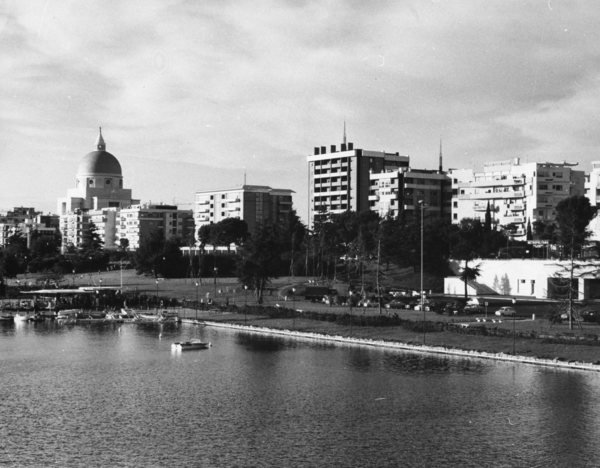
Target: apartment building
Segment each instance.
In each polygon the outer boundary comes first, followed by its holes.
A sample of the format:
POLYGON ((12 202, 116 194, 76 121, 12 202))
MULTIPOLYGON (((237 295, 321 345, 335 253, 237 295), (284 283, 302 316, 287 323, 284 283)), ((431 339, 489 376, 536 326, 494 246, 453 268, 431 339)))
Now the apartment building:
POLYGON ((31 207, 16 207, 12 210, 0 214, 0 247, 6 245, 9 238, 14 235, 22 235, 26 240, 26 244, 29 249, 31 242, 31 238, 34 233, 46 236, 54 236, 57 232, 59 225, 59 220, 57 215, 44 215, 37 211, 31 207))
POLYGON ((163 235, 165 240, 175 237, 179 237, 185 241, 194 233, 194 220, 192 210, 179 210, 177 206, 173 205, 165 205, 139 204, 118 211, 116 244, 120 244, 122 238, 128 240, 128 250, 136 250, 140 245, 141 240, 155 230, 159 230, 163 235))
POLYGON ((493 224, 506 230, 512 238, 522 240, 526 238, 527 224, 539 220, 549 221, 555 219, 555 208, 557 203, 566 198, 577 195, 584 195, 585 176, 583 171, 573 170, 574 164, 564 163, 537 162, 521 164, 520 158, 510 160, 486 163, 482 172, 475 172, 471 169, 450 170, 452 181, 452 222, 457 223, 464 218, 474 218, 484 220, 486 211, 489 205, 493 224))
POLYGON ((592 206, 600 207, 600 161, 592 161, 592 171, 588 174, 585 175, 585 195, 589 200, 592 206))
POLYGON ((415 169, 404 167, 396 170, 370 174, 369 209, 378 213, 380 217, 390 216, 394 218, 398 217, 401 213, 412 214, 421 209, 421 202, 428 215, 449 219, 451 215, 451 207, 452 189, 451 180, 445 172, 438 170, 415 169))
POLYGON ((243 185, 237 188, 211 191, 200 191, 195 193, 194 216, 196 231, 202 226, 219 222, 227 218, 238 218, 243 220, 247 223, 249 232, 254 232, 258 226, 267 221, 277 222, 289 214, 292 209, 292 197, 293 191, 288 189, 275 189, 267 186, 249 185, 243 185))
POLYGON ((328 213, 342 213, 346 211, 354 211, 359 212, 371 209, 371 204, 369 199, 371 187, 371 174, 395 171, 409 166, 409 157, 394 153, 359 149, 355 149, 352 142, 346 142, 345 138, 339 148, 335 145, 315 147, 313 154, 307 157, 308 167, 308 178, 309 208, 308 219, 310 227, 314 226, 314 222, 328 213))

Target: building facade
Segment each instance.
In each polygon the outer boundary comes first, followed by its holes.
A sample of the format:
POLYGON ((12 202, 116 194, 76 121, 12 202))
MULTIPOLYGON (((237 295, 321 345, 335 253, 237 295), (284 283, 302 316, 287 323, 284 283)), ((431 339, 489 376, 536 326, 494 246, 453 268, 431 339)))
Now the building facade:
POLYGON ((135 250, 140 247, 140 242, 144 237, 149 235, 156 230, 162 232, 165 240, 178 237, 185 241, 193 235, 194 231, 194 220, 192 210, 179 210, 177 206, 173 205, 163 205, 139 204, 118 211, 116 243, 120 244, 123 239, 127 240, 129 250, 135 250))
POLYGON ((380 217, 388 216, 396 218, 402 213, 413 214, 420 209, 422 202, 427 215, 450 219, 451 211, 452 186, 450 177, 442 171, 405 168, 396 169, 398 170, 370 174, 369 209, 378 213, 380 217))
POLYGON ((532 225, 536 220, 547 221, 554 221, 556 204, 567 197, 584 194, 585 172, 572 169, 573 164, 563 163, 540 163, 536 162, 521 164, 519 158, 516 159, 485 164, 483 172, 475 172, 471 169, 451 170, 450 175, 452 182, 452 223, 459 223, 462 218, 474 218, 484 221, 486 212, 489 206, 493 226, 504 228, 511 238, 525 241, 528 223, 532 225))
POLYGON ((585 176, 585 195, 589 200, 592 206, 600 207, 600 161, 592 161, 592 171, 585 176))
POLYGON ((216 223, 228 218, 239 218, 246 222, 250 233, 254 232, 260 225, 266 222, 278 222, 285 218, 292 210, 292 190, 284 189, 276 189, 266 186, 244 185, 238 188, 222 190, 195 192, 194 217, 196 230, 205 225, 216 223))
POLYGON ((31 239, 33 234, 53 237, 57 232, 59 228, 59 218, 55 215, 45 215, 37 211, 31 207, 15 207, 13 210, 0 214, 0 246, 6 246, 9 238, 14 235, 20 235, 24 237, 28 248, 31 246, 31 239))
POLYGON ((400 170, 409 166, 409 157, 394 153, 359 149, 355 149, 353 143, 344 140, 338 149, 335 145, 331 145, 329 149, 325 146, 315 147, 313 154, 307 157, 308 167, 308 178, 309 208, 308 219, 310 227, 314 226, 315 221, 329 213, 342 213, 348 211, 354 211, 359 212, 371 209, 371 205, 369 200, 371 187, 371 174, 400 170))

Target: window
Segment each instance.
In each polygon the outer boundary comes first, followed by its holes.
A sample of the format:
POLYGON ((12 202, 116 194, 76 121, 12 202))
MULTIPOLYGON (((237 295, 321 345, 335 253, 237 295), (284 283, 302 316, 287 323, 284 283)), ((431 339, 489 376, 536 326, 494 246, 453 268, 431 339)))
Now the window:
POLYGON ((105 183, 106 185, 110 185, 111 183, 111 179, 107 179, 109 178, 105 179, 105 183))

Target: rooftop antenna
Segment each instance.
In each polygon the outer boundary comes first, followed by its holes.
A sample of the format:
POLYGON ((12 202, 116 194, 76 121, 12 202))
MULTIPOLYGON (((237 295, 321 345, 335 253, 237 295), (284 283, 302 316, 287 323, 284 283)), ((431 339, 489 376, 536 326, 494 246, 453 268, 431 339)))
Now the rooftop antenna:
POLYGON ((246 184, 246 170, 244 170, 244 187, 246 184))
POLYGON ((440 136, 440 141, 439 158, 439 172, 441 173, 443 169, 442 160, 442 139, 440 136))
POLYGON ((343 143, 345 146, 347 142, 346 131, 346 122, 344 119, 343 139, 343 143))

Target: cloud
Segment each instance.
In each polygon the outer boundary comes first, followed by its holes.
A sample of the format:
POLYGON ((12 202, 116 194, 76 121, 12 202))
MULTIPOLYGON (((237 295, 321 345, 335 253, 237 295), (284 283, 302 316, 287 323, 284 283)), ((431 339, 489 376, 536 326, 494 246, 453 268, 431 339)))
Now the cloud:
MULTIPOLYGON (((459 167, 522 155, 547 160, 578 159, 583 167, 595 157, 600 53, 598 49, 600 9, 594 2, 508 2, 494 1, 420 2, 276 1, 242 2, 151 1, 11 2, 0 5, 0 71, 4 79, 0 95, 0 140, 7 143, 0 153, 2 163, 36 155, 44 155, 44 163, 62 168, 67 161, 74 172, 79 158, 92 149, 97 127, 102 123, 109 148, 132 174, 133 189, 153 199, 172 200, 171 191, 201 190, 216 182, 237 181, 246 169, 249 182, 292 188, 300 212, 306 212, 306 157, 314 146, 341 143, 343 121, 347 121, 348 137, 359 147, 410 154, 415 167, 436 168, 439 139, 443 136, 445 166, 459 167)), ((69 187, 60 187, 60 197, 69 187)))

